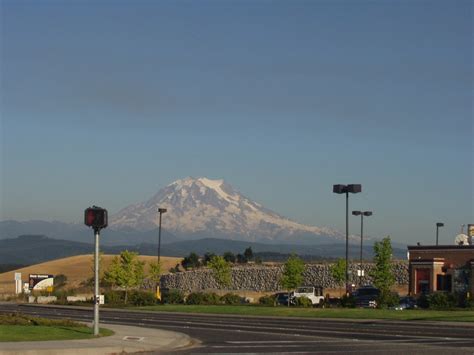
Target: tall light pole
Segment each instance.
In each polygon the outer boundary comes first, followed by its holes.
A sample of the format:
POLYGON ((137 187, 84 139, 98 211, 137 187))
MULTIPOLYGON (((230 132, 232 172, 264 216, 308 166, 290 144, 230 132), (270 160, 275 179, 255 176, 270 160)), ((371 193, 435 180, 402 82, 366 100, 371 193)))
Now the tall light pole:
POLYGON ((361 284, 363 273, 362 264, 363 256, 362 258, 363 252, 363 217, 366 216, 371 216, 373 213, 370 211, 363 211, 365 212, 359 211, 352 211, 352 214, 356 216, 360 215, 361 217, 361 234, 360 253, 360 275, 359 283, 361 284))
POLYGON ((439 227, 444 227, 444 223, 439 222, 437 223, 436 224, 436 246, 438 246, 438 241, 439 231, 439 227))
POLYGON ((158 249, 158 266, 160 263, 160 256, 161 238, 161 232, 162 218, 162 214, 167 212, 167 209, 163 208, 158 208, 159 216, 159 232, 158 249))
POLYGON ((346 294, 348 294, 349 267, 348 254, 349 256, 349 242, 348 244, 349 236, 349 219, 348 215, 349 205, 349 193, 358 193, 362 191, 361 184, 352 184, 346 185, 338 184, 333 186, 333 193, 342 194, 346 193, 346 269, 345 276, 346 294))

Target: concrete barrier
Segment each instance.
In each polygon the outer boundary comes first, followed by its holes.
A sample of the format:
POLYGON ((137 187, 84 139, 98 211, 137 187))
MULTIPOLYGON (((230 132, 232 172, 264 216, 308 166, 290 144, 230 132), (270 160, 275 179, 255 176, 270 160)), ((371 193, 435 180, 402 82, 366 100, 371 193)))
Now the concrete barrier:
POLYGON ((91 297, 88 297, 84 295, 80 295, 76 296, 67 296, 67 301, 70 302, 85 302, 91 297))
POLYGON ((57 301, 57 297, 55 296, 38 296, 37 299, 37 303, 42 304, 46 304, 51 303, 57 301))

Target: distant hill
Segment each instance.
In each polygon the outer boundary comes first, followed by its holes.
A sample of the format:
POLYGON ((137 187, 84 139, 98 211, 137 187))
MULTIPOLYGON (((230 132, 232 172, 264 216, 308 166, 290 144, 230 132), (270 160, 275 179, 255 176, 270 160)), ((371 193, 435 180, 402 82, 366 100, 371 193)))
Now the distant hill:
MULTIPOLYGON (((222 254, 227 251, 235 253, 243 253, 247 247, 251 247, 254 253, 275 253, 285 255, 293 253, 300 255, 308 256, 305 260, 326 260, 345 256, 345 244, 341 242, 324 245, 313 245, 269 244, 208 238, 194 240, 162 244, 161 249, 161 255, 180 257, 186 256, 191 252, 195 252, 200 255, 210 252, 217 254, 222 254)), ((84 243, 50 238, 43 235, 25 235, 15 238, 0 240, 0 264, 16 264, 27 265, 70 256, 93 253, 95 246, 91 243, 84 243)), ((140 255, 157 255, 157 244, 141 243, 142 244, 116 246, 104 245, 100 246, 101 251, 107 254, 118 254, 123 250, 137 251, 140 255)), ((405 249, 393 248, 394 258, 404 259, 406 254, 405 249)), ((360 249, 354 245, 350 245, 350 257, 358 260, 360 249)), ((373 255, 373 248, 369 246, 364 246, 364 259, 371 259, 373 255)), ((280 260, 284 257, 275 254, 275 260, 280 260)), ((269 260, 270 254, 264 260, 269 260)))
MULTIPOLYGON (((75 255, 88 254, 95 252, 93 243, 84 243, 57 239, 53 239, 43 235, 23 235, 16 238, 6 239, 0 240, 0 264, 16 264, 29 265, 37 263, 66 257, 75 255)), ((124 249, 132 250, 134 247, 126 246, 100 246, 101 251, 110 254, 117 254, 124 249)))
MULTIPOLYGON (((81 255, 58 259, 2 273, 0 273, 0 293, 14 293, 15 288, 14 279, 14 272, 21 272, 23 282, 28 282, 28 275, 37 273, 57 275, 62 274, 67 277, 67 288, 75 288, 80 287, 81 283, 85 281, 93 276, 92 268, 93 254, 81 255)), ((163 257, 161 258, 163 273, 167 273, 170 268, 181 262, 181 258, 163 257)), ((115 255, 102 255, 102 265, 104 269, 108 267, 112 261, 115 255)), ((147 272, 148 268, 147 266, 151 261, 156 261, 156 257, 150 256, 139 256, 139 259, 146 262, 145 271, 147 272)))
MULTIPOLYGON (((218 254, 222 254, 227 251, 235 253, 243 253, 247 247, 251 247, 254 253, 264 253, 293 254, 311 256, 313 260, 327 260, 333 258, 345 257, 345 243, 341 242, 335 242, 330 244, 314 245, 276 244, 271 244, 209 238, 203 238, 205 239, 181 241, 162 245, 163 254, 173 256, 184 256, 188 254, 192 251, 200 255, 210 252, 218 254)), ((360 253, 360 247, 352 243, 349 248, 349 257, 358 260, 360 253)), ((363 247, 363 255, 364 259, 373 259, 373 245, 367 245, 363 247)), ((403 259, 406 257, 406 250, 401 248, 393 248, 393 252, 394 258, 403 259)), ((143 245, 138 247, 138 251, 142 246, 143 250, 151 247, 143 245)), ((282 259, 278 256, 277 260, 282 259)))

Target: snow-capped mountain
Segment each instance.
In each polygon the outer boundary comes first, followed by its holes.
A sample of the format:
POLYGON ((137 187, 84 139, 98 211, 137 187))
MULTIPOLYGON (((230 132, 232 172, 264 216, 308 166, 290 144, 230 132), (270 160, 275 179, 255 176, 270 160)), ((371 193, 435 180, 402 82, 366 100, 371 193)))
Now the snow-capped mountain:
POLYGON ((316 243, 324 240, 329 241, 344 238, 339 232, 326 228, 304 225, 281 216, 244 196, 222 180, 212 180, 204 177, 200 178, 193 178, 189 177, 174 182, 162 189, 148 201, 131 205, 110 216, 109 221, 110 226, 115 229, 131 228, 140 231, 156 229, 159 223, 158 207, 168 209, 167 213, 163 215, 162 228, 177 236, 190 237, 213 237, 252 241, 309 242, 316 243))

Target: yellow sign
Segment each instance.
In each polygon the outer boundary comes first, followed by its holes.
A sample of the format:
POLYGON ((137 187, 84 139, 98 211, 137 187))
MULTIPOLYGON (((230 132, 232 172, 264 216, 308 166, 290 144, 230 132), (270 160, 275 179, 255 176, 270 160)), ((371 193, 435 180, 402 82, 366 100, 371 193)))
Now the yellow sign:
POLYGON ((156 298, 161 301, 161 295, 160 288, 158 285, 156 288, 156 298))

